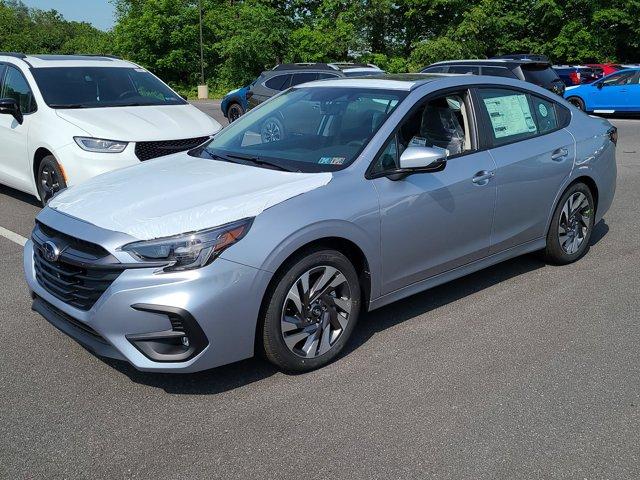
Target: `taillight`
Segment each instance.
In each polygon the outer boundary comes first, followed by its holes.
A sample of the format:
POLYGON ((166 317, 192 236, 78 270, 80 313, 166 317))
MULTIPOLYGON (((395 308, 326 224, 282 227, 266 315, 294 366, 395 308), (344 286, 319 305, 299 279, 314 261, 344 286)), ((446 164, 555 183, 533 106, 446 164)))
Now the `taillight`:
POLYGON ((613 126, 608 130, 608 134, 610 139, 614 144, 615 145, 617 145, 618 136, 618 132, 617 127, 613 126))
POLYGON ((569 77, 572 83, 574 84, 578 84, 580 83, 581 75, 579 72, 570 72, 569 75, 569 77))

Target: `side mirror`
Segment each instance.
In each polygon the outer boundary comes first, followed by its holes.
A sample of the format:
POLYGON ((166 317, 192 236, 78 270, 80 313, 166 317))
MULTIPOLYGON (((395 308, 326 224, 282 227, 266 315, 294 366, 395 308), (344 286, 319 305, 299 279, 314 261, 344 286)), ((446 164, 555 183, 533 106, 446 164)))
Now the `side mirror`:
POLYGON ((436 147, 414 146, 408 146, 401 155, 399 161, 399 169, 387 176, 392 180, 399 180, 413 173, 424 172, 435 172, 443 170, 446 164, 448 152, 446 149, 436 147))
POLYGON ((598 89, 602 89, 603 87, 603 83, 601 80, 600 82, 596 82, 595 85, 598 89))
POLYGON ((400 156, 399 165, 401 170, 418 170, 422 171, 440 168, 447 158, 447 150, 435 147, 408 146, 400 156))
POLYGON ((19 124, 23 124, 23 116, 19 106, 17 102, 13 99, 9 98, 0 99, 0 114, 7 114, 12 115, 19 124))

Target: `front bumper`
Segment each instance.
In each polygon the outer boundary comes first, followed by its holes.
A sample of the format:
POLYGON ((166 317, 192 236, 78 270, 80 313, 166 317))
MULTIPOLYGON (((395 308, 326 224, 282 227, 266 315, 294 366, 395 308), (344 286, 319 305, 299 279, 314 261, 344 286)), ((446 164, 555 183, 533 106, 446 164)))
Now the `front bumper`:
POLYGON ((143 371, 172 372, 192 372, 216 367, 253 356, 256 327, 261 301, 272 274, 220 258, 207 267, 192 271, 171 273, 155 273, 156 268, 126 269, 109 287, 90 310, 84 311, 68 305, 45 290, 36 279, 33 255, 33 244, 30 239, 24 248, 24 268, 27 283, 34 296, 33 308, 59 329, 99 355, 128 361, 136 368, 143 371), (195 354, 182 361, 157 361, 135 341, 149 334, 172 331, 172 320, 169 311, 176 311, 188 314, 202 331, 207 343, 195 354))

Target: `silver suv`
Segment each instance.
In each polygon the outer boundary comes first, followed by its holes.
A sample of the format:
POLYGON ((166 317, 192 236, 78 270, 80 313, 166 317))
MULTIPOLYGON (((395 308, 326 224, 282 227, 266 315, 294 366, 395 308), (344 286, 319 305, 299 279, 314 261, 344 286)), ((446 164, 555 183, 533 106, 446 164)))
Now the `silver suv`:
POLYGON ((229 125, 204 146, 103 175, 61 193, 39 214, 33 234, 24 251, 24 266, 35 309, 59 328, 100 355, 124 359, 143 371, 185 372, 206 369, 252 356, 256 350, 263 350, 269 360, 285 370, 303 371, 322 366, 336 357, 348 342, 360 314, 520 254, 541 250, 552 263, 573 263, 587 252, 593 227, 610 208, 616 185, 616 131, 605 119, 591 118, 547 90, 516 80, 477 76, 412 75, 383 78, 323 80, 288 90, 229 125))

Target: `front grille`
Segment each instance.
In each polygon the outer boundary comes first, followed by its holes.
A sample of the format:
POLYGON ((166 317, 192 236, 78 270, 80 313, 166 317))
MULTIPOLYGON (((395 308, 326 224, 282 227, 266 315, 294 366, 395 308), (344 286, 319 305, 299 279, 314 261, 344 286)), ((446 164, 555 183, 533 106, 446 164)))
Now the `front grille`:
POLYGON ((86 241, 74 238, 38 223, 35 228, 32 236, 34 243, 34 263, 37 281, 46 291, 62 301, 74 307, 85 311, 90 309, 111 284, 121 273, 123 269, 119 262, 100 246, 86 241), (62 253, 56 261, 50 261, 45 258, 42 247, 46 241, 54 242, 62 253))
POLYGON ((143 142, 137 142, 135 146, 135 152, 139 160, 143 161, 167 155, 192 149, 202 144, 210 137, 207 136, 194 138, 176 140, 143 142))

